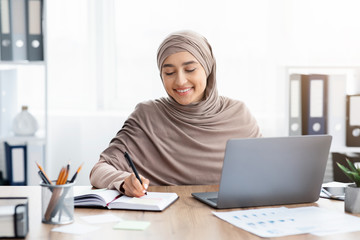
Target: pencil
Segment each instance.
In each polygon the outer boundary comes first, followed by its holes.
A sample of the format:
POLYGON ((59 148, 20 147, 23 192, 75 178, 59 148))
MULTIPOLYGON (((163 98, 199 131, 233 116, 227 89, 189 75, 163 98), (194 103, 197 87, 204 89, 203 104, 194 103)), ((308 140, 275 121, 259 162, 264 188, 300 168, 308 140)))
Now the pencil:
POLYGON ((82 163, 79 167, 76 172, 73 176, 70 181, 70 183, 73 183, 75 180, 77 176, 77 175, 81 169, 84 163, 82 163))
POLYGON ((39 169, 42 173, 49 183, 50 184, 52 185, 52 182, 51 181, 45 172, 41 165, 36 162, 35 162, 37 165, 39 169))
POLYGON ((70 161, 67 165, 66 169, 66 173, 64 179, 63 180, 63 184, 66 184, 67 183, 68 175, 69 177, 70 167, 70 161))
POLYGON ((65 173, 65 169, 66 168, 62 167, 59 174, 58 179, 57 177, 56 185, 60 185, 62 181, 62 179, 65 173))

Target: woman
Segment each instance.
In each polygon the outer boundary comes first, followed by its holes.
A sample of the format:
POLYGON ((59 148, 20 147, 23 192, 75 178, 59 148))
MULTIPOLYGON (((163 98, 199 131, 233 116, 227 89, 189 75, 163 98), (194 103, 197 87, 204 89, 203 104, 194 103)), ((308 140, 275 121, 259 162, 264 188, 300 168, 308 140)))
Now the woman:
POLYGON ((219 184, 220 177, 226 142, 231 138, 248 138, 261 136, 258 125, 244 103, 224 97, 218 95, 216 84, 216 64, 211 47, 204 37, 191 31, 184 31, 171 34, 163 42, 158 49, 157 62, 163 84, 168 94, 168 97, 138 104, 135 110, 125 122, 122 128, 111 142, 109 146, 100 156, 100 160, 93 168, 90 174, 90 181, 94 187, 116 189, 130 196, 143 196, 149 184, 162 185, 219 184), (142 186, 136 178, 123 155, 128 152, 141 176, 142 186))

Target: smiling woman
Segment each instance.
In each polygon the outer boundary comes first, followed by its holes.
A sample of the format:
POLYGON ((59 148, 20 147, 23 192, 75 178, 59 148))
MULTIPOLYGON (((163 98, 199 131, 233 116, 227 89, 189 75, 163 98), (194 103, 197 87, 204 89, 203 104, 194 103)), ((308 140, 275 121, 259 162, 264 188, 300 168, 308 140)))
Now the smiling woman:
POLYGON ((180 52, 171 55, 167 57, 162 67, 161 74, 162 79, 166 90, 168 94, 172 97, 180 104, 185 105, 201 101, 204 97, 205 87, 206 89, 206 74, 204 68, 197 61, 195 57, 188 52, 180 52))
POLYGON ((161 77, 168 96, 158 99, 138 104, 135 110, 125 122, 122 128, 113 139, 107 149, 101 154, 99 162, 95 164, 89 177, 94 187, 116 189, 130 196, 143 196, 149 184, 158 185, 183 185, 206 184, 218 184, 219 182, 226 142, 231 138, 248 138, 261 136, 259 128, 256 121, 244 103, 226 97, 218 96, 216 85, 216 64, 210 44, 203 36, 191 31, 184 31, 171 34, 163 41, 158 50, 157 62, 161 77), (140 175, 140 181, 136 178, 124 157, 125 152, 129 153, 140 175))

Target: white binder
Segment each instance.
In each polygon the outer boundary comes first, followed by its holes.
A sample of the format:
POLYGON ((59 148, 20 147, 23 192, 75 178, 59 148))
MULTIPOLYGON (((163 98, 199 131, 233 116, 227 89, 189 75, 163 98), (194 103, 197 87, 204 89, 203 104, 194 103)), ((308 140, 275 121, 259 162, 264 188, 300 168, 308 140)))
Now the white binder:
POLYGON ((27 3, 28 17, 27 40, 28 60, 31 61, 42 61, 43 59, 43 42, 42 19, 42 0, 28 0, 27 3))
POLYGON ((13 61, 18 61, 27 60, 27 25, 26 20, 27 22, 26 0, 12 0, 11 3, 11 18, 10 16, 11 21, 12 53, 13 61))
POLYGON ((10 15, 11 4, 10 0, 1 0, 0 3, 0 10, 1 8, 0 17, 1 22, 0 26, 1 30, 0 32, 1 42, 0 47, 1 45, 1 61, 10 61, 13 59, 12 54, 12 49, 11 28, 11 22, 10 15))
POLYGON ((289 120, 289 135, 302 135, 302 84, 302 79, 306 79, 308 75, 296 74, 291 74, 290 77, 290 85, 289 83, 290 91, 289 120))
POLYGON ((328 133, 333 136, 332 147, 340 147, 345 146, 346 115, 346 74, 334 74, 329 76, 329 82, 328 111, 328 133))

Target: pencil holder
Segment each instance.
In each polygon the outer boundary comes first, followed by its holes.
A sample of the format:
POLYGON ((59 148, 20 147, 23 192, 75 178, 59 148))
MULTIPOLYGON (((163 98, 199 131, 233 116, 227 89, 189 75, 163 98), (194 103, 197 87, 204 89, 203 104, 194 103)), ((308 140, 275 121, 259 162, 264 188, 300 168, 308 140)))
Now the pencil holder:
POLYGON ((74 218, 74 202, 73 187, 74 183, 68 183, 61 185, 52 185, 41 183, 42 191, 42 222, 49 224, 65 224, 72 223, 74 218))

